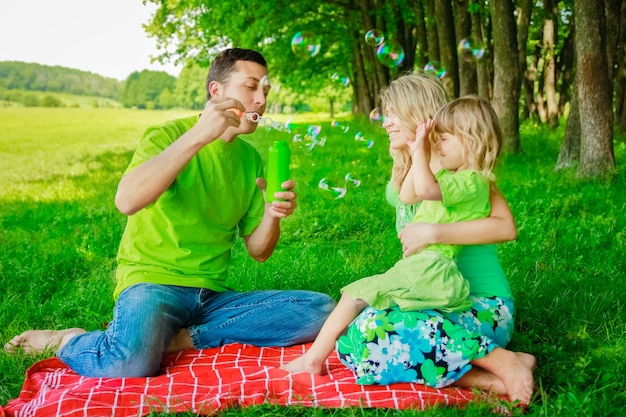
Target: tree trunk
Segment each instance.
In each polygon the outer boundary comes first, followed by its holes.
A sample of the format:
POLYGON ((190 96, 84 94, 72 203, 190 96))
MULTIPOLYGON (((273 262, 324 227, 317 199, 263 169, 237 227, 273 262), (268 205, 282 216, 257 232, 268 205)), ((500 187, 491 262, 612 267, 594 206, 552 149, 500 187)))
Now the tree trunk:
POLYGON ((442 66, 446 69, 446 76, 442 79, 450 97, 458 97, 459 93, 458 68, 458 61, 456 51, 456 42, 454 28, 454 18, 451 4, 451 0, 437 0, 435 3, 435 9, 439 42, 440 57, 442 66))
POLYGON ((581 134, 580 121, 580 117, 578 107, 578 97, 576 85, 574 85, 574 91, 570 105, 570 109, 566 124, 564 137, 558 157, 555 170, 560 170, 570 168, 575 166, 578 164, 580 155, 580 138, 581 134))
POLYGON ((485 42, 483 23, 481 16, 483 7, 482 3, 478 3, 478 10, 471 13, 472 37, 482 43, 482 45, 485 49, 485 53, 483 57, 476 61, 477 85, 477 91, 478 95, 489 100, 491 100, 492 95, 491 80, 489 76, 489 63, 492 55, 486 46, 489 42, 485 42))
MULTIPOLYGON (((353 48, 354 62, 354 81, 353 94, 354 98, 353 103, 352 112, 366 114, 374 107, 375 100, 368 84, 368 79, 365 67, 363 53, 369 45, 361 46, 360 39, 355 39, 356 48, 353 48)), ((355 36, 360 38, 358 31, 355 31, 355 36)), ((371 66, 374 63, 370 63, 371 66)))
POLYGON ((518 104, 520 91, 520 84, 516 27, 513 0, 494 0, 489 3, 493 24, 493 32, 499 35, 493 38, 494 50, 494 91, 492 104, 499 118, 504 138, 503 151, 508 152, 518 153, 520 149, 518 104))
POLYGON ((437 28, 437 22, 435 16, 435 0, 425 0, 425 22, 427 31, 428 61, 432 62, 435 61, 440 61, 439 38, 437 28))
POLYGON ((417 32, 417 43, 415 64, 418 68, 422 68, 428 63, 428 46, 427 29, 426 18, 424 12, 423 5, 421 0, 412 0, 411 6, 414 11, 417 24, 416 30, 417 32))
POLYGON ((517 9, 517 31, 518 53, 518 58, 519 74, 522 82, 525 100, 525 105, 523 108, 523 118, 529 117, 534 109, 534 92, 533 90, 534 78, 531 84, 527 71, 528 67, 527 62, 526 49, 532 12, 533 0, 521 0, 517 9))
POLYGON ((618 131, 622 133, 626 132, 626 51, 624 51, 624 45, 626 45, 626 0, 622 0, 621 4, 620 21, 620 40, 618 45, 622 46, 618 50, 617 60, 618 66, 618 71, 615 78, 616 98, 616 119, 618 127, 618 131))
POLYGON ((544 59, 543 78, 543 88, 547 105, 546 110, 546 120, 551 127, 558 127, 558 110, 556 94, 556 70, 555 47, 557 31, 557 7, 553 0, 547 0, 543 2, 546 10, 546 17, 544 21, 543 32, 543 55, 544 59))
MULTIPOLYGON (((463 54, 460 50, 457 56, 459 65, 459 95, 464 96, 470 94, 477 94, 476 58, 471 53, 463 54)), ((469 5, 468 0, 458 0, 454 2, 455 30, 457 44, 464 39, 471 38, 472 23, 470 14, 468 9, 469 5)))
POLYGON ((611 88, 607 58, 606 27, 604 1, 600 1, 601 6, 587 0, 574 0, 574 12, 576 19, 575 53, 576 57, 576 82, 578 90, 578 100, 581 124, 581 154, 577 174, 581 178, 596 177, 609 177, 615 175, 615 163, 613 145, 613 134, 612 129, 613 115, 611 107, 612 99, 611 88))
POLYGON ((565 40, 561 49, 561 53, 558 58, 557 67, 558 72, 557 79, 561 80, 559 92, 559 98, 558 111, 559 117, 564 115, 564 111, 566 103, 572 101, 572 96, 570 92, 572 88, 574 60, 574 46, 573 42, 575 31, 574 19, 572 19, 570 23, 570 32, 565 40))

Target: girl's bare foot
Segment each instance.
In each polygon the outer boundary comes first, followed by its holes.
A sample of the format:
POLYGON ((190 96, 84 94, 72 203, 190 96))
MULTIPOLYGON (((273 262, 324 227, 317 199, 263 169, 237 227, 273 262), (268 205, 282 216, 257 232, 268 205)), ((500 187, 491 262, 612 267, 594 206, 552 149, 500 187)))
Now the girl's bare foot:
POLYGON ((292 361, 286 364, 281 366, 280 369, 287 371, 291 373, 300 372, 307 372, 318 375, 322 375, 322 363, 318 364, 311 363, 306 356, 306 354, 300 356, 292 361))
POLYGON ((63 347, 72 337, 87 332, 83 329, 77 328, 71 328, 62 330, 29 330, 15 337, 4 346, 5 351, 9 353, 17 353, 20 349, 29 354, 36 354, 41 353, 47 350, 55 351, 63 347))

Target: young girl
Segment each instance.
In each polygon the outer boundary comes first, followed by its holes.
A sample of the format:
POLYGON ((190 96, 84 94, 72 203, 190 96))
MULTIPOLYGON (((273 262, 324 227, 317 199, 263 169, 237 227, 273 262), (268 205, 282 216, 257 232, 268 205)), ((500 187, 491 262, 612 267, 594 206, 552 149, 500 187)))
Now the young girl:
MULTIPOLYGON (((412 156, 412 165, 406 180, 402 184, 401 197, 407 204, 424 200, 414 220, 429 222, 454 222, 483 217, 489 214, 489 186, 493 177, 492 170, 501 144, 501 134, 495 113, 487 102, 474 96, 456 100, 437 112, 433 121, 419 124, 414 140, 407 140, 412 156), (429 167, 430 148, 427 134, 433 129, 437 139, 435 147, 440 152, 442 169, 434 177, 429 167)), ((319 374, 324 361, 334 348, 335 340, 354 318, 368 305, 381 309, 396 305, 402 309, 419 310, 435 308, 445 311, 457 311, 467 308, 469 287, 457 270, 453 259, 458 247, 446 245, 432 245, 427 249, 400 261, 386 273, 360 280, 343 288, 340 302, 329 318, 309 351, 282 368, 289 371, 306 371, 319 374)), ((529 375, 514 381, 508 368, 502 365, 491 370, 495 373, 502 368, 504 387, 498 391, 516 392, 510 399, 528 403, 532 391, 532 375, 530 370, 523 370, 529 375)), ((508 351, 498 348, 494 356, 508 351)), ((520 364, 512 364, 511 368, 520 370, 520 364)))

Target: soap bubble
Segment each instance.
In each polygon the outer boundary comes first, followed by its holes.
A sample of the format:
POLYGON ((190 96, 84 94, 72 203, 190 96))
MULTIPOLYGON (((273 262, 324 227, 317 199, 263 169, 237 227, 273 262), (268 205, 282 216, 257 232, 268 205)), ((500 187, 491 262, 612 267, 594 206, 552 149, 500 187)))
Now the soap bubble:
POLYGON ((376 107, 370 112, 369 117, 370 122, 373 124, 381 126, 384 122, 384 118, 383 113, 380 108, 376 107))
POLYGON ((380 45, 377 50, 376 55, 379 61, 384 65, 388 67, 396 67, 400 65, 403 61, 405 57, 404 51, 401 45, 393 41, 386 41, 380 45))
POLYGON ((312 136, 315 137, 319 135, 321 131, 321 126, 317 125, 310 125, 307 129, 307 134, 312 136))
POLYGON ((384 36, 381 31, 377 30, 378 29, 373 29, 368 31, 365 35, 365 40, 367 44, 371 46, 376 47, 382 44, 384 40, 384 36))
POLYGON ((430 73, 436 75, 439 79, 443 78, 446 74, 446 70, 441 64, 439 61, 430 61, 425 65, 424 70, 425 72, 430 73))
POLYGON ((351 184, 355 187, 359 187, 361 185, 361 181, 353 177, 351 173, 347 173, 345 176, 345 180, 348 182, 353 183, 351 184))
POLYGON ((337 187, 332 185, 326 178, 322 178, 319 182, 318 187, 324 191, 325 195, 329 196, 335 199, 341 199, 346 195, 347 189, 343 187, 337 187))
POLYGON ((471 62, 476 59, 480 59, 484 56, 485 50, 481 43, 477 41, 470 37, 468 37, 460 41, 457 48, 458 53, 461 58, 467 62, 471 62))
POLYGON ((346 75, 342 74, 336 72, 332 74, 331 79, 333 82, 341 85, 345 87, 346 87, 350 84, 350 80, 346 75))
POLYGON ((292 37, 291 44, 291 48, 294 54, 299 57, 305 59, 316 56, 320 50, 320 43, 318 37, 312 33, 307 31, 302 31, 297 33, 292 37))
POLYGON ((374 141, 372 140, 366 139, 363 134, 360 131, 355 134, 354 140, 358 142, 364 147, 369 149, 369 148, 373 147, 374 143, 374 141))
POLYGON ((331 127, 335 129, 341 130, 343 133, 347 133, 349 130, 349 126, 346 122, 336 121, 338 120, 333 120, 331 123, 331 127))

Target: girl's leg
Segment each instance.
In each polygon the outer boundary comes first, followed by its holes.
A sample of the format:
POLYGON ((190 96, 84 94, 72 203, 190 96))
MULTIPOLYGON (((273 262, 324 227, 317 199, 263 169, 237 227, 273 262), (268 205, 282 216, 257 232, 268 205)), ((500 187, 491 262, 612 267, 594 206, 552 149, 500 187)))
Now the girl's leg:
POLYGON ((299 372, 304 371, 316 374, 321 374, 323 363, 332 352, 334 350, 336 341, 339 336, 362 310, 368 305, 361 299, 352 299, 349 295, 343 294, 339 302, 324 324, 313 344, 306 353, 280 368, 290 372, 299 372))
POLYGON ((56 353, 58 357, 80 375, 92 377, 142 377, 154 375, 159 371, 163 356, 170 339, 192 312, 197 302, 197 289, 151 284, 137 284, 126 289, 120 294, 114 309, 114 317, 106 331, 96 331, 80 334, 73 337, 56 353))

